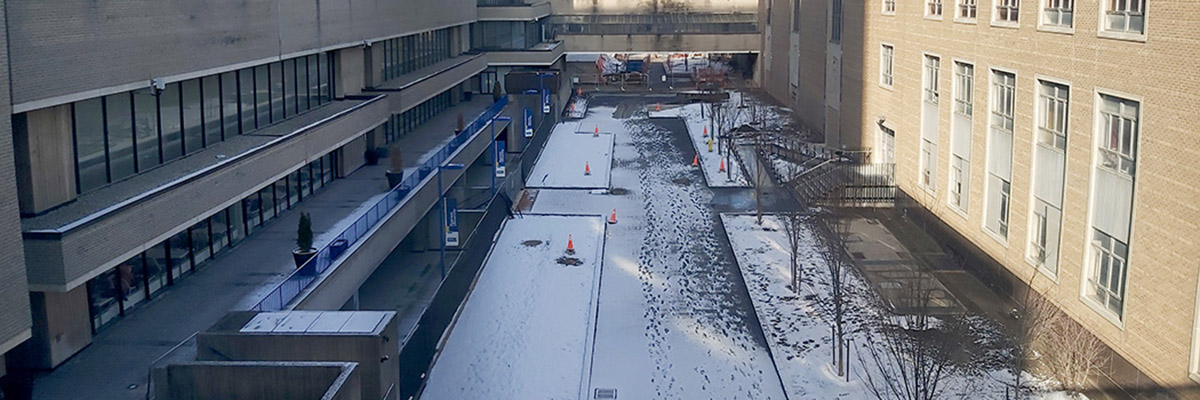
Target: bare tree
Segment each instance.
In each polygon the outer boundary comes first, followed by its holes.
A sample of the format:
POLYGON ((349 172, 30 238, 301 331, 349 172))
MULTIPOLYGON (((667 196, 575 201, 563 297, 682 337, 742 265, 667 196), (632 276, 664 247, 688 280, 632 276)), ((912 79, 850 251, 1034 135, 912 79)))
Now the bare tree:
POLYGON ((762 220, 763 212, 761 199, 763 195, 763 186, 767 183, 768 177, 768 173, 765 163, 770 162, 764 149, 762 133, 755 137, 754 148, 754 157, 756 162, 755 171, 755 180, 754 185, 755 195, 756 223, 762 226, 762 220))
POLYGON ((957 328, 938 329, 928 314, 933 290, 924 288, 921 279, 915 279, 911 288, 915 313, 891 319, 880 310, 878 330, 873 333, 864 346, 866 357, 861 350, 858 355, 863 371, 860 375, 869 392, 878 400, 931 400, 944 398, 946 390, 945 379, 957 373, 960 363, 954 362, 962 339, 955 336, 962 330, 957 328))
POLYGON ((792 277, 791 285, 794 292, 799 293, 802 280, 802 269, 799 263, 799 252, 804 238, 804 234, 806 219, 804 215, 798 212, 787 212, 779 215, 785 232, 787 236, 790 253, 790 257, 792 277))
POLYGON ((836 367, 839 374, 849 374, 846 367, 845 330, 845 294, 844 285, 849 261, 847 247, 848 221, 844 216, 841 209, 834 207, 822 215, 821 234, 823 245, 821 254, 829 275, 829 298, 832 317, 833 337, 836 347, 833 363, 836 367))
POLYGON ((1034 290, 1031 285, 1038 275, 1036 271, 1030 281, 1030 286, 1012 314, 1016 321, 1016 331, 1011 364, 1015 390, 1021 398, 1029 391, 1028 382, 1022 382, 1022 372, 1029 371, 1036 362, 1041 375, 1054 379, 1062 390, 1079 392, 1085 389, 1089 378, 1099 373, 1107 358, 1103 342, 1073 320, 1048 299, 1034 290))

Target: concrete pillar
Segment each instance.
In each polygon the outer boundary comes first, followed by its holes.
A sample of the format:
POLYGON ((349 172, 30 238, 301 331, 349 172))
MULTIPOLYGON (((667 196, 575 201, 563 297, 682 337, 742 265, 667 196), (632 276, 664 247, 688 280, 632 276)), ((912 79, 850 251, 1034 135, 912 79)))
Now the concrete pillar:
POLYGON ((341 99, 347 96, 360 95, 364 86, 364 52, 361 46, 342 49, 336 51, 335 79, 335 86, 337 90, 334 97, 341 99))
POLYGON ((385 56, 382 42, 376 42, 369 46, 363 48, 364 80, 364 88, 373 88, 379 86, 383 83, 383 65, 385 56))
POLYGON ((343 177, 349 175, 365 164, 365 150, 367 149, 366 134, 349 142, 342 147, 341 169, 343 177))
POLYGON ((16 166, 20 212, 27 215, 37 214, 74 200, 76 198, 71 117, 71 108, 69 104, 36 110, 14 116, 13 121, 14 153, 16 166))
POLYGON ((82 285, 68 292, 31 292, 30 297, 33 320, 33 333, 30 339, 10 354, 15 365, 26 368, 43 369, 53 369, 92 342, 89 308, 86 285, 82 285))

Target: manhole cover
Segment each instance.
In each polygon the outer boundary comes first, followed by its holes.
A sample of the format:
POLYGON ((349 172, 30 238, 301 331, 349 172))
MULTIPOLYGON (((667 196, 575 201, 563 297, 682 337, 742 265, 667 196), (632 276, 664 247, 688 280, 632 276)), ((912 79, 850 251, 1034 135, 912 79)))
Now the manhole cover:
POLYGON ((578 266, 584 264, 579 258, 564 256, 557 259, 556 261, 558 264, 570 266, 578 266))
POLYGON ((596 388, 594 392, 594 399, 601 400, 608 400, 617 399, 617 389, 613 388, 596 388))
POLYGON ((609 194, 616 195, 627 195, 629 192, 629 190, 624 188, 613 188, 609 190, 609 194))
POLYGON ((688 178, 677 178, 672 180, 673 183, 680 185, 686 186, 691 184, 691 180, 688 178))
POLYGON ((537 246, 543 243, 541 240, 527 240, 521 243, 523 244, 523 245, 528 247, 532 247, 537 246))

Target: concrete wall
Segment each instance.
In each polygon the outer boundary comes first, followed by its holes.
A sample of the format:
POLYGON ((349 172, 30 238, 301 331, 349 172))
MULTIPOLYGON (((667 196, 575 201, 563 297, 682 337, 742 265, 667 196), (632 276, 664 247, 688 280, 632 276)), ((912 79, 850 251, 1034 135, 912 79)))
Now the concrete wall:
POLYGON ((210 400, 233 399, 309 399, 332 400, 361 400, 361 375, 356 364, 335 362, 198 362, 185 364, 174 364, 154 371, 154 392, 150 397, 156 400, 210 400))
POLYGON ((13 134, 17 165, 18 192, 20 197, 21 213, 27 215, 38 214, 75 199, 75 182, 71 109, 70 105, 62 105, 19 114, 13 117, 13 134))
POLYGON ((31 302, 33 321, 32 337, 12 353, 18 356, 12 358, 13 363, 26 368, 43 369, 53 369, 93 342, 92 337, 88 298, 86 286, 82 285, 66 292, 34 292, 27 294, 31 302))
POLYGON ((206 73, 237 67, 244 63, 257 63, 324 48, 357 45, 365 41, 471 22, 476 16, 475 0, 318 0, 303 2, 284 2, 265 0, 118 0, 99 2, 88 0, 19 0, 6 2, 10 38, 13 102, 20 112, 64 102, 137 87, 145 87, 152 78, 164 77, 170 80, 212 69, 206 73))
POLYGON ((1037 8, 1022 2, 1018 28, 991 27, 992 9, 981 1, 977 21, 956 22, 949 6, 943 19, 925 18, 920 7, 899 1, 896 15, 883 15, 875 2, 860 15, 866 20, 860 77, 862 96, 843 95, 843 103, 861 102, 860 134, 867 145, 877 144, 876 118, 883 115, 896 132, 896 180, 917 202, 1016 276, 1027 281, 1129 361, 1160 384, 1176 387, 1195 385, 1194 363, 1200 250, 1200 212, 1194 199, 1200 198, 1200 171, 1194 165, 1200 154, 1195 121, 1200 112, 1200 75, 1190 72, 1196 64, 1195 20, 1200 19, 1200 2, 1150 2, 1146 41, 1115 40, 1097 35, 1101 2, 1075 2, 1075 29, 1067 34, 1039 30, 1037 8), (1125 93, 1141 100, 1141 130, 1138 144, 1124 317, 1117 322, 1105 317, 1080 296, 1090 270, 1088 238, 1097 124, 1097 90, 1125 93), (1030 224, 1037 79, 1053 79, 1070 84, 1070 93, 1060 253, 1057 275, 1041 273, 1025 258, 1030 224), (1013 140, 1010 222, 1007 238, 985 232, 983 221, 987 150, 990 68, 1001 68, 1016 73, 1015 127, 1013 140), (947 206, 953 70, 953 61, 968 61, 975 66, 969 204, 964 214, 947 206), (931 192, 919 185, 922 78, 922 57, 925 52, 941 57, 937 189, 931 192), (895 45, 894 88, 879 85, 879 47, 884 42, 895 45))
POLYGON ((551 3, 548 1, 543 1, 535 4, 529 4, 522 6, 490 6, 478 8, 478 21, 533 21, 551 15, 551 3))
MULTIPOLYGON (((352 246, 343 260, 297 297, 292 303, 295 310, 337 310, 348 301, 382 262, 418 224, 435 205, 440 195, 437 191, 435 170, 420 184, 407 203, 392 212, 364 239, 352 246)), ((473 140, 464 144, 451 160, 468 166, 485 151, 490 150, 489 134, 477 134, 473 140)), ((446 192, 460 176, 465 173, 465 169, 455 170, 446 170, 442 173, 443 188, 446 192)), ((484 128, 489 133, 491 128, 484 128)))
POLYGON ((762 47, 761 33, 730 33, 728 34, 684 34, 666 35, 644 34, 601 35, 559 34, 556 39, 561 40, 567 51, 578 52, 671 52, 704 50, 704 51, 737 53, 742 52, 758 52, 762 47))
MULTIPOLYGON (((22 242, 16 179, 13 140, 11 129, 11 113, 9 93, 9 77, 7 69, 1 69, 0 74, 0 246, 4 254, 0 259, 0 356, 30 336, 31 320, 22 242)), ((0 21, 0 42, 0 63, 8 63, 9 57, 4 22, 0 21)), ((0 3, 0 13, 5 11, 6 3, 0 3)))
POLYGON ((209 173, 111 213, 94 222, 70 230, 58 237, 31 236, 24 242, 29 249, 26 259, 30 273, 29 282, 41 290, 68 290, 155 244, 174 233, 241 199, 267 182, 273 182, 291 170, 310 161, 313 157, 333 150, 385 122, 387 118, 386 103, 380 99, 301 134, 224 165, 209 173))

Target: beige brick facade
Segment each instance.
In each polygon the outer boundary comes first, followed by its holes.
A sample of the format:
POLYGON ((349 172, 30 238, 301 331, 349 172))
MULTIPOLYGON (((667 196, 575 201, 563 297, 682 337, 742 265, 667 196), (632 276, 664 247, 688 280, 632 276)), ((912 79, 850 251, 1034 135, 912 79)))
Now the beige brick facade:
MULTIPOLYGON (((992 21, 995 2, 979 0, 977 20, 967 21, 955 19, 957 1, 945 0, 943 18, 926 17, 924 1, 896 1, 895 15, 884 14, 882 0, 869 0, 859 25, 856 16, 847 15, 845 30, 863 32, 861 65, 843 65, 843 74, 860 73, 861 87, 845 87, 858 79, 843 79, 842 104, 862 104, 861 112, 844 106, 842 120, 858 118, 863 147, 877 147, 881 116, 895 133, 896 178, 901 188, 955 230, 1024 281, 1036 276, 1033 285, 1160 385, 1175 387, 1197 384, 1191 377, 1200 250, 1200 170, 1197 166, 1200 110, 1199 36, 1200 2, 1149 0, 1145 36, 1137 40, 1115 39, 1099 32, 1102 8, 1107 2, 1075 1, 1073 30, 1058 33, 1038 26, 1044 0, 1021 0, 1018 24, 1014 27, 996 26, 992 21), (1107 317, 1081 294, 1090 269, 1091 204, 1098 95, 1102 91, 1141 102, 1125 305, 1122 318, 1107 317), (1069 85, 1070 94, 1059 264, 1057 274, 1038 273, 1026 256, 1030 220, 1036 101, 1039 78, 1069 85), (1006 239, 983 229, 988 130, 990 71, 995 68, 1016 74, 1015 126, 1013 132, 1010 225, 1006 239), (965 214, 948 205, 948 190, 954 62, 974 64, 974 116, 972 120, 969 204, 965 214), (936 190, 928 191, 920 184, 922 65, 924 53, 940 57, 936 190), (880 43, 894 45, 894 85, 888 89, 880 84, 880 43)), ((855 62, 856 57, 846 53, 845 63, 855 62)), ((766 86, 779 76, 764 76, 766 86)), ((794 104, 814 103, 812 98, 794 104)))

